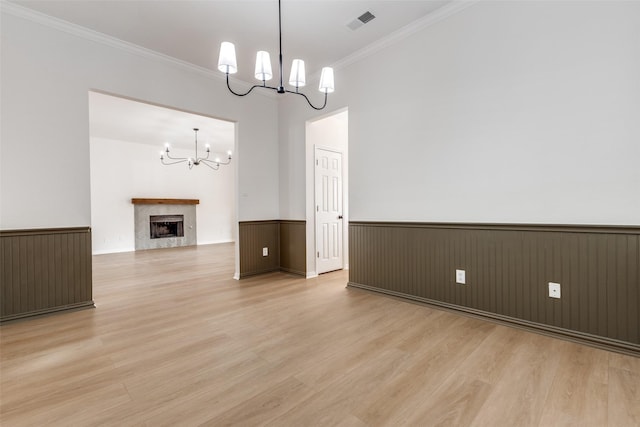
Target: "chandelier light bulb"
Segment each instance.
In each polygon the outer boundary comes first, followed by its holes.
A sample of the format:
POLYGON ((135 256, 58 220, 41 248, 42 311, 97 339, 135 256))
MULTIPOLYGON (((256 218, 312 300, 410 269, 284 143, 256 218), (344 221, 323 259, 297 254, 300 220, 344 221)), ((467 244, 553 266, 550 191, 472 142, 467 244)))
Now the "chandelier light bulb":
POLYGON ((221 44, 218 63, 218 69, 222 72, 229 74, 233 74, 237 72, 237 63, 236 58, 235 47, 233 43, 227 42, 222 42, 221 44))
POLYGON ((304 61, 300 59, 294 59, 292 63, 291 72, 289 82, 289 84, 297 88, 305 86, 306 82, 305 77, 305 68, 304 61))
POLYGON ((319 91, 325 93, 330 93, 334 92, 334 77, 333 68, 329 67, 325 67, 322 69, 319 87, 319 91))
POLYGON ((267 81, 272 79, 272 71, 270 57, 269 53, 265 51, 258 51, 256 57, 255 74, 255 78, 262 81, 267 81))

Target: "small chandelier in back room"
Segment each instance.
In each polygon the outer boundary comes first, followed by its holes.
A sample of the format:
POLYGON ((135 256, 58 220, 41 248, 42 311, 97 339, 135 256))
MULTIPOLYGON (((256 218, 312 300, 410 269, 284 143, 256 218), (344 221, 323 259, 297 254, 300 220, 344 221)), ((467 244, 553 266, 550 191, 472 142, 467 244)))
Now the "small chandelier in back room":
POLYGON ((322 69, 319 87, 319 91, 324 93, 324 104, 320 107, 314 106, 306 95, 299 92, 299 88, 306 85, 304 60, 298 59, 293 60, 289 82, 291 86, 295 87, 295 91, 284 89, 283 83, 282 27, 281 10, 281 2, 278 0, 278 4, 279 16, 279 83, 278 87, 267 86, 265 83, 273 77, 270 58, 268 51, 257 51, 255 71, 255 75, 256 79, 261 80, 263 84, 257 84, 253 86, 245 93, 239 93, 234 91, 231 87, 229 81, 229 74, 233 74, 237 72, 237 66, 235 50, 235 46, 229 42, 222 42, 220 50, 218 65, 218 69, 226 74, 226 80, 229 91, 235 95, 240 96, 247 96, 254 88, 263 88, 273 90, 280 94, 289 93, 303 96, 311 107, 317 110, 322 110, 326 106, 328 93, 334 92, 334 79, 333 70, 330 66, 322 69))
POLYGON ((218 170, 221 165, 226 165, 230 164, 232 157, 232 151, 227 151, 227 157, 224 161, 217 157, 213 159, 209 159, 210 154, 210 147, 207 143, 206 147, 205 145, 206 157, 198 157, 198 145, 197 136, 198 128, 194 128, 195 136, 195 153, 194 157, 172 157, 170 154, 169 144, 167 143, 164 151, 160 152, 160 159, 163 165, 171 165, 186 162, 189 168, 203 164, 214 170, 218 170), (168 160, 170 161, 165 160, 165 155, 168 160))

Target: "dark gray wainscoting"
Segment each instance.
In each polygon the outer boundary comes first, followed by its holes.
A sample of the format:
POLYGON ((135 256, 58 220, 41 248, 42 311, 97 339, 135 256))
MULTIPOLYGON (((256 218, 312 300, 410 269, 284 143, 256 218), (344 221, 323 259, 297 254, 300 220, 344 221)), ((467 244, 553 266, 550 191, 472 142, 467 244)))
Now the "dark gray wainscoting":
POLYGON ((267 221, 248 221, 239 223, 239 243, 240 265, 240 278, 279 270, 280 260, 280 232, 278 220, 271 220, 267 221), (263 256, 263 248, 268 248, 268 256, 263 256))
POLYGON ((74 228, 15 230, 0 231, 0 322, 65 310, 93 307, 92 292, 92 265, 91 234, 90 227, 74 228))
POLYGON ((350 222, 350 286, 362 288, 476 314, 533 328, 640 356, 640 227, 459 224, 350 222), (548 298, 548 281, 561 283, 561 299, 548 298), (466 270, 466 285, 456 284, 455 269, 466 270))
POLYGON ((266 221, 248 221, 239 223, 240 278, 276 271, 283 271, 306 276, 306 222, 293 220, 268 220, 266 221), (268 250, 268 256, 263 256, 263 250, 266 246, 268 250))
POLYGON ((306 276, 306 221, 302 220, 280 220, 280 270, 296 274, 306 276))

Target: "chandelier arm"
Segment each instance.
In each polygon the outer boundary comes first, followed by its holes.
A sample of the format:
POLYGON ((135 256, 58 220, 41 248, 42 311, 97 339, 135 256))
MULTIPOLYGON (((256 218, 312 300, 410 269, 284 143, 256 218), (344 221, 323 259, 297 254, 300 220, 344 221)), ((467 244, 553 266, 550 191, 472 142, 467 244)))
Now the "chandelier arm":
POLYGON ((321 107, 317 107, 313 105, 307 96, 303 93, 296 91, 286 90, 287 94, 288 93, 299 95, 304 97, 309 105, 310 106, 314 109, 317 110, 321 110, 326 107, 328 95, 326 91, 325 93, 324 102, 322 106, 321 107))
POLYGON ((202 164, 203 164, 214 170, 218 170, 219 169, 219 165, 216 163, 209 160, 203 160, 199 163, 202 164), (217 165, 215 167, 209 163, 213 163, 217 165))
POLYGON ((253 91, 253 89, 258 88, 263 88, 275 90, 279 90, 277 88, 268 86, 267 87, 263 80, 263 85, 257 84, 252 86, 248 91, 244 93, 240 93, 236 92, 231 88, 229 79, 229 75, 227 72, 226 77, 227 87, 232 94, 242 97, 247 95, 253 91))
POLYGON ((200 162, 206 164, 214 164, 218 166, 223 165, 227 165, 231 163, 231 159, 229 159, 226 161, 218 161, 214 160, 200 159, 200 162))
POLYGON ((219 165, 227 165, 231 163, 231 158, 229 158, 225 161, 218 161, 214 160, 200 159, 200 161, 204 162, 213 163, 219 165))
POLYGON ((187 158, 181 159, 169 158, 172 160, 178 160, 176 161, 170 162, 166 162, 162 157, 161 161, 163 165, 170 165, 182 163, 187 161, 188 160, 187 158))
POLYGON ((165 153, 168 159, 173 160, 187 161, 189 158, 172 157, 169 152, 170 151, 165 151, 165 153))

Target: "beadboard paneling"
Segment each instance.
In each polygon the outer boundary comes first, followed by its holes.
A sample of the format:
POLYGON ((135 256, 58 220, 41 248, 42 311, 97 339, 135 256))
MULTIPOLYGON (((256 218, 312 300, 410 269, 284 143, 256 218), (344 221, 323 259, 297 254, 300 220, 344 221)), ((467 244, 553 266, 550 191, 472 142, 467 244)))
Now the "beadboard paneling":
POLYGON ((280 220, 280 270, 301 275, 306 275, 306 221, 302 220, 295 221, 293 220, 280 220))
POLYGON ((270 220, 268 221, 255 221, 239 222, 239 229, 240 278, 280 270, 280 227, 279 220, 270 220), (262 255, 262 249, 265 247, 269 248, 269 253, 266 257, 262 255))
POLYGON ((302 220, 270 220, 266 221, 248 221, 239 223, 240 278, 275 271, 283 271, 295 274, 306 275, 306 222, 302 220), (262 250, 265 246, 269 248, 269 254, 266 258, 262 256, 262 250))
POLYGON ((92 279, 91 236, 89 228, 64 228, 60 229, 45 229, 0 231, 1 282, 0 287, 0 321, 4 321, 69 309, 93 306, 92 295, 92 279))
POLYGON ((514 322, 634 351, 640 351, 640 227, 452 224, 387 223, 350 222, 350 285, 514 322), (548 298, 548 281, 561 283, 561 299, 548 298), (466 285, 455 284, 455 269, 466 270, 466 285))

